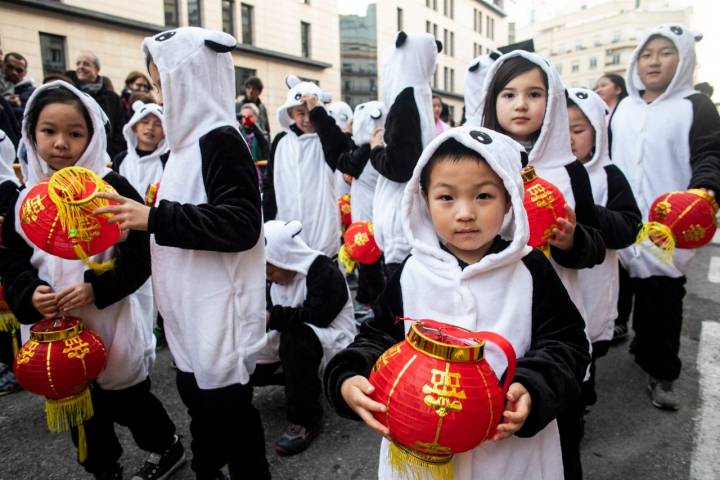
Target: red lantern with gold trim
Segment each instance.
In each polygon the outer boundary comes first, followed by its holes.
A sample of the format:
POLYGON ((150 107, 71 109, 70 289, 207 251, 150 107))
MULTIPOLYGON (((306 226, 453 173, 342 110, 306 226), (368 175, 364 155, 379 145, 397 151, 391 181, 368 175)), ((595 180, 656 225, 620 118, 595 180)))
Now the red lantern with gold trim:
POLYGON ((74 166, 64 168, 54 174, 50 178, 35 185, 27 194, 20 208, 20 217, 22 230, 31 242, 43 251, 62 258, 82 260, 92 268, 100 271, 112 268, 112 262, 96 263, 90 261, 89 257, 104 251, 112 246, 119 240, 121 233, 119 225, 107 223, 109 216, 93 216, 93 210, 114 203, 96 197, 97 192, 116 192, 113 188, 92 171, 86 168, 74 166))
POLYGON ((548 242, 551 237, 553 228, 557 227, 557 219, 566 217, 565 207, 566 202, 562 193, 555 185, 539 177, 532 166, 528 166, 521 171, 524 187, 524 204, 528 218, 530 234, 528 245, 543 249, 548 249, 548 242))
POLYGON ((501 419, 507 391, 514 377, 516 360, 513 347, 506 339, 492 332, 473 332, 436 321, 423 319, 413 323, 404 340, 387 350, 374 365, 368 381, 376 388, 370 397, 387 407, 385 413, 374 412, 375 418, 389 429, 391 441, 389 453, 390 465, 404 478, 420 478, 421 472, 432 478, 451 478, 453 454, 470 450, 494 435, 501 419), (483 356, 486 340, 502 348, 508 363, 505 381, 501 387, 495 374, 483 356))
POLYGON ((637 239, 639 244, 650 238, 649 248, 653 249, 663 261, 670 262, 675 248, 690 249, 702 247, 711 241, 717 229, 716 215, 718 211, 718 202, 705 191, 700 189, 689 189, 691 190, 670 192, 660 196, 653 203, 648 214, 648 220, 639 233, 637 239))
MULTIPOLYGON (((43 320, 32 326, 30 339, 24 344, 15 357, 14 372, 20 385, 26 390, 46 397, 46 412, 48 427, 51 431, 57 432, 66 431, 73 427, 81 427, 83 422, 92 417, 93 409, 88 385, 99 375, 105 366, 106 354, 105 346, 99 336, 83 327, 82 321, 75 317, 68 317, 43 320)), ((81 462, 86 452, 85 445, 81 442, 78 452, 81 462)), ((80 428, 81 441, 84 433, 80 428)))
POLYGON ((338 204, 341 216, 341 223, 343 227, 347 227, 352 223, 351 216, 351 203, 349 194, 344 194, 338 198, 338 204))

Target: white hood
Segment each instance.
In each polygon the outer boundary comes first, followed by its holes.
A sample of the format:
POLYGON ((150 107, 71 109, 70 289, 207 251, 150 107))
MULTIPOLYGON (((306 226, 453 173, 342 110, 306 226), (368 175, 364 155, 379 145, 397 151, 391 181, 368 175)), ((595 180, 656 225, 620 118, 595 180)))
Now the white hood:
POLYGON ((355 109, 353 125, 353 142, 358 146, 369 144, 373 131, 378 128, 384 128, 387 115, 387 109, 384 103, 379 101, 372 101, 360 104, 355 109))
POLYGON ((127 152, 125 157, 120 166, 119 173, 126 178, 140 195, 144 197, 150 185, 160 181, 163 171, 161 156, 169 151, 166 136, 162 139, 154 151, 144 156, 140 157, 136 151, 138 144, 137 136, 132 128, 143 119, 150 115, 156 116, 161 122, 165 131, 163 110, 161 106, 153 103, 146 104, 137 100, 132 106, 135 112, 131 119, 123 128, 123 134, 126 140, 127 152))
POLYGON ((484 104, 485 92, 485 80, 490 69, 494 61, 487 53, 474 58, 468 67, 465 78, 464 91, 464 100, 466 120, 466 125, 481 126, 482 122, 482 109, 484 104))
POLYGON ((19 185, 19 181, 14 173, 12 165, 15 159, 15 148, 10 139, 4 131, 0 128, 0 183, 7 181, 12 181, 19 185))
POLYGON ((230 52, 235 48, 236 42, 235 38, 225 33, 194 27, 183 27, 145 38, 142 44, 143 53, 152 57, 159 71, 163 98, 167 144, 173 151, 194 143, 201 137, 215 128, 228 125, 236 125, 235 108, 235 83, 234 66, 230 52))
POLYGON ((300 221, 288 221, 272 220, 265 223, 264 230, 266 245, 266 261, 274 266, 306 275, 315 259, 322 253, 309 247, 301 237, 302 225, 300 221))
MULTIPOLYGON (((162 106, 154 103, 144 103, 138 100, 132 106, 134 113, 130 120, 123 128, 123 135, 126 141, 128 151, 135 150, 138 146, 137 136, 133 131, 133 127, 143 119, 150 115, 155 115, 161 121, 163 128, 163 132, 166 129, 162 106)), ((169 149, 167 142, 167 138, 164 138, 158 145, 153 154, 161 154, 166 153, 169 149)))
POLYGON ((320 103, 327 103, 330 95, 322 91, 318 85, 312 82, 305 82, 293 75, 289 75, 285 81, 289 89, 287 94, 285 103, 277 109, 277 116, 279 124, 285 129, 289 129, 290 126, 295 123, 290 117, 288 113, 288 109, 294 107, 304 104, 301 100, 302 96, 310 94, 316 96, 320 103))
POLYGON ((504 222, 504 235, 510 239, 510 245, 501 252, 485 256, 481 261, 466 268, 463 272, 463 277, 469 277, 477 273, 488 271, 519 260, 531 250, 527 245, 529 234, 528 221, 523 202, 524 190, 520 175, 522 146, 506 136, 485 128, 467 126, 447 130, 434 139, 424 150, 405 190, 402 203, 402 214, 404 231, 412 247, 412 255, 431 267, 440 277, 446 272, 452 276, 457 270, 457 261, 454 256, 440 247, 440 241, 432 223, 425 199, 422 194, 420 183, 422 170, 439 146, 451 137, 481 155, 492 169, 501 179, 511 199, 511 207, 504 222))
POLYGON ((679 62, 674 77, 663 94, 654 101, 676 96, 685 97, 696 92, 693 87, 693 77, 696 61, 694 43, 702 39, 702 35, 691 31, 683 24, 662 24, 650 30, 640 42, 632 55, 626 74, 628 92, 630 96, 639 97, 640 91, 645 89, 638 75, 637 68, 638 57, 651 36, 659 35, 668 39, 674 44, 678 52, 679 62))
POLYGON ((353 120, 353 112, 351 107, 347 103, 340 101, 329 104, 327 108, 329 115, 332 116, 335 121, 337 126, 342 130, 345 131, 353 120))

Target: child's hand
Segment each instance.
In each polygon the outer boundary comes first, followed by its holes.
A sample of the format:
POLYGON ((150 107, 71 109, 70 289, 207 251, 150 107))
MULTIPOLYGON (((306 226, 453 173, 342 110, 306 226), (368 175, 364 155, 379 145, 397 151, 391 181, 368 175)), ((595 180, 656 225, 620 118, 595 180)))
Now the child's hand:
POLYGON ((111 223, 119 223, 120 229, 125 230, 131 229, 136 230, 147 231, 150 208, 142 203, 136 201, 119 195, 115 193, 105 192, 99 192, 96 197, 113 201, 118 203, 118 205, 109 205, 98 209, 93 212, 94 216, 109 213, 114 215, 108 221, 111 223))
POLYGON ((370 139, 370 145, 371 149, 375 148, 375 147, 384 145, 384 128, 376 128, 373 132, 370 139))
POLYGON ((80 283, 64 289, 57 294, 57 305, 59 310, 65 312, 94 303, 94 292, 90 283, 80 283))
POLYGON ((34 308, 46 318, 51 318, 56 316, 58 312, 58 303, 56 294, 53 292, 52 288, 46 285, 40 285, 35 290, 32 295, 31 301, 34 308))
POLYGON ((574 240, 574 233, 576 226, 576 216, 574 211, 570 206, 566 205, 567 218, 557 218, 558 227, 553 228, 551 238, 550 236, 549 244, 567 252, 573 248, 574 240))
POLYGON ((521 429, 529 415, 532 401, 529 393, 525 387, 519 383, 512 383, 509 388, 506 397, 506 409, 503 413, 503 423, 498 425, 496 433, 491 440, 500 440, 508 438, 521 429))
POLYGON ((300 100, 306 105, 309 111, 315 108, 317 105, 318 100, 316 96, 312 94, 306 94, 302 96, 300 100))
POLYGON ((369 398, 368 395, 374 391, 375 388, 364 376, 356 375, 344 381, 341 386, 341 395, 350 408, 375 432, 386 437, 389 435, 389 429, 375 419, 371 412, 386 412, 385 406, 369 398))
MULTIPOLYGON (((352 182, 353 178, 351 175, 347 174, 343 174, 343 180, 344 180, 346 184, 350 185, 352 182)), ((0 224, 1 226, 1 222, 0 224)))

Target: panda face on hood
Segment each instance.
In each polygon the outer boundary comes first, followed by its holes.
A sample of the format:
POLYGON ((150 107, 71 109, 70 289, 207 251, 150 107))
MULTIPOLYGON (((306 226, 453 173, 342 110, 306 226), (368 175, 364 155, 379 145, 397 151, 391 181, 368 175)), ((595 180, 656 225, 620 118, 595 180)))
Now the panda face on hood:
POLYGON ((266 222, 264 226, 266 261, 272 265, 287 270, 301 273, 306 276, 315 258, 322 253, 310 248, 301 237, 302 223, 296 220, 290 221, 271 220, 266 222))
POLYGON ((375 129, 384 127, 387 114, 387 109, 384 103, 379 101, 370 101, 357 106, 355 110, 353 125, 353 141, 357 146, 368 144, 375 129))
MULTIPOLYGON (((136 134, 133 130, 134 126, 138 124, 143 119, 151 115, 156 116, 160 121, 163 127, 164 132, 165 126, 163 110, 161 106, 154 103, 150 103, 146 104, 138 100, 132 106, 134 113, 130 120, 123 128, 123 133, 129 150, 137 148, 138 144, 138 139, 136 134)), ((164 135, 154 150, 159 153, 167 150, 167 141, 164 135)))
POLYGON ((345 131, 353 120, 353 112, 350 106, 346 103, 341 101, 331 103, 327 108, 328 114, 334 119, 336 124, 341 130, 345 131))
POLYGON ((320 103, 329 103, 330 95, 322 91, 318 85, 312 82, 301 81, 298 77, 291 75, 286 78, 286 83, 289 89, 287 94, 285 103, 277 109, 277 117, 280 124, 284 129, 288 129, 294 122, 287 111, 291 108, 303 105, 302 97, 306 95, 314 95, 320 103))

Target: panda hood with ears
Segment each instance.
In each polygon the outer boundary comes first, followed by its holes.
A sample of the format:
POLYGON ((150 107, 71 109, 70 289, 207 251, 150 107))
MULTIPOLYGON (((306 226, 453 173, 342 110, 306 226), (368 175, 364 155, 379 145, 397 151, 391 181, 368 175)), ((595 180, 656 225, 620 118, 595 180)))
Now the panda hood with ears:
POLYGON ((649 31, 641 41, 633 53, 626 74, 628 94, 639 98, 640 91, 645 89, 638 75, 637 62, 643 49, 652 36, 661 36, 671 41, 677 50, 679 62, 672 80, 664 92, 655 101, 671 97, 686 97, 696 92, 693 86, 693 78, 696 62, 694 43, 702 39, 702 34, 689 30, 684 24, 662 24, 649 31))
POLYGON ((350 122, 352 122, 354 117, 352 108, 346 103, 341 101, 331 103, 328 107, 328 112, 330 116, 332 116, 336 123, 339 128, 344 131, 346 130, 350 122))
POLYGON ((159 142, 155 150, 141 157, 137 154, 138 138, 133 129, 141 120, 151 115, 156 116, 162 124, 165 132, 163 109, 160 105, 152 103, 145 104, 138 100, 131 105, 135 113, 123 128, 123 135, 126 141, 127 150, 126 155, 119 167, 119 173, 126 178, 142 197, 146 194, 149 185, 160 181, 163 171, 163 166, 161 157, 169 151, 166 136, 159 142))
POLYGON ((235 82, 234 67, 231 54, 237 43, 234 37, 226 33, 194 27, 183 27, 145 38, 142 44, 144 54, 151 57, 159 70, 163 100, 167 143, 172 151, 195 143, 205 134, 219 127, 236 124, 235 109, 235 82))
POLYGON ((387 109, 384 103, 379 101, 371 101, 361 104, 356 107, 354 115, 353 128, 353 142, 358 146, 369 144, 372 134, 375 129, 384 127, 387 114, 387 109))
POLYGON ((277 111, 277 116, 279 124, 285 129, 289 129, 294 122, 289 116, 288 109, 303 105, 301 98, 305 95, 313 95, 317 97, 319 104, 329 103, 331 96, 327 93, 323 92, 318 85, 312 82, 304 81, 300 80, 296 75, 289 75, 286 79, 286 83, 289 89, 285 102, 277 111))
POLYGON ((494 60, 489 54, 484 54, 475 58, 468 67, 465 78, 464 91, 464 100, 465 112, 468 125, 481 126, 482 122, 482 107, 484 103, 485 91, 484 87, 487 74, 494 61, 494 60))

